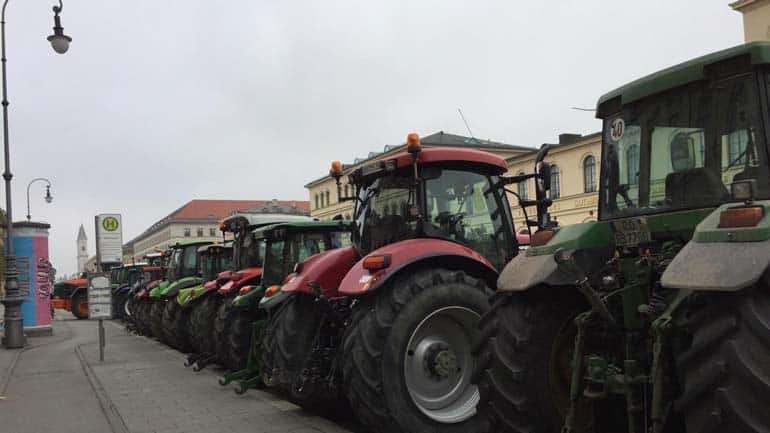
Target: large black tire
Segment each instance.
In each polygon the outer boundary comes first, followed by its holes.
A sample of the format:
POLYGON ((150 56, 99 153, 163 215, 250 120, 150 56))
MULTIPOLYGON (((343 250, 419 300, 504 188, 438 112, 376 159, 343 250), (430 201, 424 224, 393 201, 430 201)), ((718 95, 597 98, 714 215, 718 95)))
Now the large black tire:
POLYGON ((302 294, 295 294, 285 301, 268 323, 263 338, 262 356, 262 365, 274 385, 284 392, 292 402, 306 409, 319 411, 334 404, 337 400, 319 390, 308 387, 300 389, 296 386, 305 363, 312 351, 320 323, 321 315, 312 296, 302 294))
POLYGON ((682 327, 691 337, 684 345, 676 350, 675 357, 683 390, 676 407, 684 414, 687 433, 718 432, 743 433, 770 432, 770 414, 763 405, 770 399, 770 288, 763 284, 735 293, 721 293, 699 294, 703 305, 685 318, 682 327))
POLYGON ((118 319, 124 319, 124 312, 123 303, 125 300, 125 294, 119 294, 113 293, 112 300, 112 307, 111 305, 113 318, 118 319))
POLYGON ((74 316, 79 320, 87 319, 88 317, 87 298, 86 294, 81 291, 72 296, 71 303, 71 311, 74 316))
POLYGON ((586 308, 574 293, 567 290, 561 290, 558 297, 548 296, 537 289, 531 291, 513 294, 498 294, 489 313, 485 315, 479 323, 481 334, 474 348, 478 360, 474 377, 481 393, 481 400, 478 407, 480 416, 490 421, 490 431, 502 433, 522 433, 527 432, 556 433, 561 431, 569 393, 569 366, 575 334, 569 331, 573 328, 574 318, 586 308), (556 350, 556 344, 568 351, 568 356, 553 356, 564 352, 556 350))
MULTIPOLYGON (((484 281, 472 277, 461 271, 437 269, 402 275, 377 292, 363 299, 353 309, 353 316, 344 338, 342 354, 345 392, 355 415, 367 427, 376 432, 420 432, 474 433, 487 431, 487 421, 474 413, 473 404, 479 393, 469 382, 474 362, 470 353, 470 342, 475 336, 477 319, 489 309, 488 298, 491 292, 484 281), (430 340, 421 334, 424 324, 451 323, 445 312, 458 313, 457 322, 443 329, 452 329, 461 338, 443 348, 426 343, 430 340), (417 402, 423 403, 427 385, 418 383, 422 377, 433 377, 437 387, 445 388, 449 384, 455 382, 458 393, 441 394, 440 398, 446 398, 446 406, 434 411, 422 410, 417 402), (445 369, 439 369, 439 359, 446 359, 447 353, 456 360, 445 369), (465 402, 464 409, 453 407, 461 401, 465 402), (426 363, 417 362, 425 354, 426 363), (424 342, 430 350, 421 349, 424 342)), ((440 333, 438 324, 433 330, 440 333)))
POLYGON ((144 335, 150 337, 152 336, 152 331, 149 325, 149 316, 151 304, 149 298, 143 297, 144 298, 139 298, 137 306, 137 325, 140 332, 144 335))
POLYGON ((251 345, 252 324, 264 315, 258 313, 254 308, 235 308, 231 320, 227 337, 228 342, 226 346, 229 352, 228 357, 232 363, 232 369, 239 370, 246 368, 251 345))
POLYGON ((184 352, 190 352, 190 344, 185 335, 185 329, 188 324, 186 320, 186 316, 185 312, 174 298, 167 300, 164 308, 162 321, 163 325, 164 338, 167 343, 178 350, 184 352))
POLYGON ((148 322, 149 326, 154 337, 162 341, 164 338, 162 318, 166 300, 162 298, 150 298, 150 304, 148 322))
POLYGON ((229 329, 232 317, 233 308, 232 304, 235 294, 224 296, 219 295, 220 300, 213 326, 213 338, 218 362, 229 370, 234 370, 234 361, 229 357, 228 338, 229 329))
POLYGON ((219 303, 220 297, 215 293, 206 293, 204 298, 196 302, 190 315, 190 333, 194 348, 199 354, 213 354, 215 350, 213 335, 213 325, 219 303))

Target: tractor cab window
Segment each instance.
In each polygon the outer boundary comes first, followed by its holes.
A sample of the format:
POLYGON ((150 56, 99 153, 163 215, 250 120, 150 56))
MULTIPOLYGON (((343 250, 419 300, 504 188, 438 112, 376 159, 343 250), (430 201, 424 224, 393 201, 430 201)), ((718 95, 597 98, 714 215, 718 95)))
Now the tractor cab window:
POLYGON ((656 95, 628 105, 619 113, 605 119, 603 157, 608 163, 607 170, 602 170, 601 219, 607 219, 683 209, 713 207, 734 199, 730 193, 731 182, 744 179, 756 179, 758 199, 770 196, 770 181, 767 170, 767 163, 759 160, 766 158, 766 146, 756 82, 753 75, 747 74, 717 82, 701 83, 656 95))
POLYGON ((361 247, 363 251, 371 251, 394 242, 416 237, 417 224, 416 205, 414 178, 406 172, 376 179, 368 185, 360 189, 359 200, 356 217, 357 226, 361 240, 361 247))
POLYGON ((279 284, 288 272, 284 273, 284 266, 283 262, 284 252, 286 248, 286 242, 283 240, 270 240, 266 245, 265 255, 263 269, 263 279, 265 286, 270 285, 279 284))
POLYGON ((215 271, 216 273, 231 269, 233 268, 233 250, 229 248, 220 250, 216 253, 216 266, 215 271))
POLYGON ((197 252, 198 246, 192 245, 184 248, 184 252, 182 261, 182 265, 180 277, 184 277, 196 275, 198 271, 197 266, 197 252))
POLYGON ((500 268, 506 261, 510 242, 507 238, 503 217, 506 211, 501 211, 501 202, 498 192, 492 185, 493 180, 489 177, 478 173, 445 169, 439 175, 427 180, 425 186, 426 208, 425 234, 432 237, 440 237, 464 244, 477 251, 500 268))
POLYGON ((215 257, 210 250, 200 255, 199 261, 200 275, 207 281, 212 279, 215 272, 214 267, 215 257))
POLYGON ((265 245, 262 239, 257 239, 253 232, 246 232, 240 240, 239 257, 239 269, 262 266, 262 259, 265 253, 265 245))
POLYGON ((168 263, 167 276, 166 278, 169 280, 175 280, 179 278, 179 274, 182 262, 183 253, 183 249, 179 248, 175 248, 172 253, 168 263))

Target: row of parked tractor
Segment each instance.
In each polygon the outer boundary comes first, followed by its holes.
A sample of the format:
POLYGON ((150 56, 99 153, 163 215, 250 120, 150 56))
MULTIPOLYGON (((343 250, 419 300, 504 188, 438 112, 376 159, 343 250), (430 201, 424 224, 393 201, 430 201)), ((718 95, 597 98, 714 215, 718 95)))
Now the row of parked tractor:
POLYGON ((770 397, 770 160, 770 43, 757 42, 714 53, 645 77, 604 95, 596 107, 603 129, 598 221, 559 227, 549 219, 551 173, 545 145, 534 158, 532 174, 506 176, 506 160, 491 154, 463 148, 422 148, 416 134, 409 134, 405 151, 361 166, 348 173, 353 195, 342 195, 343 166, 334 161, 329 174, 337 180, 339 199, 354 203, 354 221, 315 221, 279 215, 236 215, 221 222, 227 241, 213 244, 177 243, 155 263, 119 268, 115 278, 132 284, 116 288, 116 300, 133 328, 190 354, 189 363, 198 369, 213 361, 229 369, 220 384, 237 381, 239 393, 256 386, 272 389, 306 409, 326 414, 353 414, 365 429, 381 432, 695 433, 717 431, 736 433, 770 431, 770 413, 760 405, 770 397), (517 197, 531 235, 528 250, 518 243, 507 197, 517 197), (534 179, 536 197, 521 197, 514 185, 534 179))

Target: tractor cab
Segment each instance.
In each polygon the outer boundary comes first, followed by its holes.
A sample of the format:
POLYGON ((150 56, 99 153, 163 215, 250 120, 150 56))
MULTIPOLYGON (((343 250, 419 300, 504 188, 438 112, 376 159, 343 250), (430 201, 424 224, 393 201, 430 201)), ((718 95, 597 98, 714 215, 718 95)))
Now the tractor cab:
POLYGON ((226 242, 225 244, 217 243, 202 246, 198 248, 199 260, 199 273, 202 277, 204 282, 214 280, 219 273, 232 268, 233 250, 233 242, 226 242))
POLYGON ((699 79, 675 87, 655 76, 668 73, 664 71, 625 86, 639 89, 630 93, 621 88, 603 97, 599 102, 597 116, 603 120, 603 140, 599 219, 608 220, 716 207, 729 202, 741 203, 748 199, 770 199, 766 122, 767 116, 762 114, 762 107, 767 105, 766 87, 770 74, 766 66, 757 64, 759 47, 750 47, 716 54, 714 63, 700 58, 699 79))
POLYGON ((488 153, 468 149, 434 148, 420 149, 419 140, 410 138, 409 150, 390 159, 382 160, 355 170, 350 176, 350 182, 356 186, 354 243, 362 256, 383 246, 408 239, 429 238, 445 240, 465 246, 477 252, 499 269, 515 254, 517 247, 509 205, 503 190, 498 185, 507 168, 504 160, 488 153))

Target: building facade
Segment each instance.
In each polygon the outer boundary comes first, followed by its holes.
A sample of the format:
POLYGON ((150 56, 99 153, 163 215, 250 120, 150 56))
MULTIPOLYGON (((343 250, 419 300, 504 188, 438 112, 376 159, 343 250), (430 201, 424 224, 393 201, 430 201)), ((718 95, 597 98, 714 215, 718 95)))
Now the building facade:
POLYGON ((750 42, 764 40, 770 40, 770 0, 740 0, 730 4, 733 9, 742 13, 743 17, 744 35, 746 42, 750 42))
POLYGON ((193 238, 197 240, 212 241, 221 240, 223 235, 219 228, 219 222, 224 218, 235 213, 263 213, 267 211, 279 213, 306 215, 309 213, 309 203, 305 201, 267 200, 192 200, 158 221, 138 236, 124 244, 124 264, 142 260, 146 254, 164 250, 176 242, 193 238))
MULTIPOLYGON (((353 201, 339 201, 336 182, 331 176, 326 175, 305 185, 309 192, 311 216, 315 217, 321 220, 329 220, 339 215, 344 219, 353 219, 353 201)), ((519 146, 447 133, 441 131, 422 138, 421 145, 425 147, 460 147, 469 148, 491 152, 507 159, 516 156, 530 153, 533 149, 529 147, 519 146)), ((406 144, 384 146, 383 152, 371 152, 364 158, 358 158, 349 164, 345 164, 341 181, 341 190, 343 197, 354 193, 353 186, 347 183, 347 176, 355 169, 376 159, 383 158, 405 151, 406 144)))

